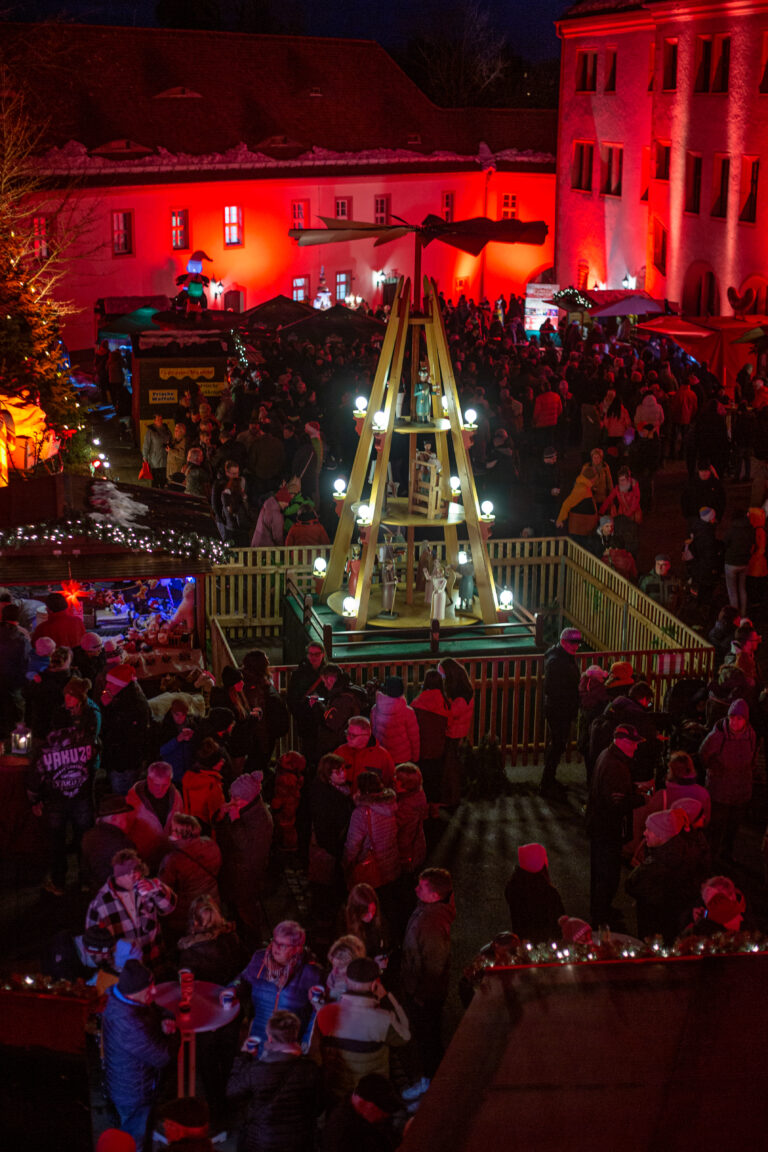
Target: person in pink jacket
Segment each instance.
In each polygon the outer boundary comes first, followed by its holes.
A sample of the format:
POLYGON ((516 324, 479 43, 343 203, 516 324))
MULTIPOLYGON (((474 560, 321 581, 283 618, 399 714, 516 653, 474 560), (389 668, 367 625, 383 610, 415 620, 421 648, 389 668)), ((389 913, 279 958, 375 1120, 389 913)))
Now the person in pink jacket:
POLYGON ((400 763, 418 761, 420 752, 420 740, 418 720, 413 709, 406 703, 402 678, 395 676, 385 678, 382 690, 377 693, 376 703, 372 709, 371 718, 373 734, 376 739, 391 755, 396 765, 400 763))
POLYGON ((634 554, 637 550, 639 543, 639 525, 642 521, 641 496, 640 484, 632 476, 629 468, 625 466, 618 471, 617 483, 600 506, 600 515, 613 515, 615 531, 622 541, 625 548, 634 554))
POLYGON ((463 739, 470 739, 473 731, 474 707, 474 689, 464 668, 454 658, 445 658, 438 666, 444 681, 445 693, 450 703, 442 781, 442 796, 444 805, 450 809, 455 809, 460 801, 461 791, 461 767, 459 757, 459 745, 463 739))

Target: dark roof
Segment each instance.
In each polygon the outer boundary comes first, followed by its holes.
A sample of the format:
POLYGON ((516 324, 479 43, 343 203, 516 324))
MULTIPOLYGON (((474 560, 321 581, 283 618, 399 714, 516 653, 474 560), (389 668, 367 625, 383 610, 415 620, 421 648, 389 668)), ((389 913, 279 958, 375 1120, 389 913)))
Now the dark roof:
POLYGON ((620 12, 647 7, 654 0, 576 0, 576 2, 570 5, 559 19, 564 20, 571 18, 587 17, 593 15, 600 15, 608 13, 620 12))
POLYGON ((94 479, 68 474, 60 474, 12 484, 0 490, 0 566, 4 583, 43 583, 70 577, 80 580, 111 580, 143 576, 181 576, 208 572, 226 553, 207 503, 178 493, 120 483, 112 484, 109 492, 94 479), (131 520, 114 502, 122 497, 143 506, 143 512, 134 506, 131 520), (110 510, 93 503, 100 497, 110 499, 110 510))
POLYGON ((287 160, 301 156, 317 165, 324 151, 356 153, 378 149, 402 149, 420 155, 445 151, 475 157, 481 140, 494 152, 508 150, 554 153, 556 145, 556 111, 532 109, 438 109, 379 45, 371 41, 66 24, 39 26, 5 23, 0 54, 21 59, 42 113, 49 122, 46 145, 59 147, 74 139, 99 156, 124 160, 156 156, 159 150, 201 156, 224 153, 244 143, 249 151, 287 160))

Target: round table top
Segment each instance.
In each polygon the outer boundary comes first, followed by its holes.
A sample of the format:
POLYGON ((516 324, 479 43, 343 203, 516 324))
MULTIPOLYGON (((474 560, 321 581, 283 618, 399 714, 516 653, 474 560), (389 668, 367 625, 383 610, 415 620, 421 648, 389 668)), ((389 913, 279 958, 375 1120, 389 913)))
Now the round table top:
POLYGON ((157 985, 155 991, 155 1003, 160 1007, 174 1013, 179 1027, 186 1031, 203 1032, 218 1030, 236 1017, 241 1007, 236 997, 231 1005, 223 1006, 219 1001, 219 995, 223 986, 211 982, 195 980, 189 1015, 180 1016, 178 1009, 181 993, 180 984, 176 981, 170 981, 157 985))

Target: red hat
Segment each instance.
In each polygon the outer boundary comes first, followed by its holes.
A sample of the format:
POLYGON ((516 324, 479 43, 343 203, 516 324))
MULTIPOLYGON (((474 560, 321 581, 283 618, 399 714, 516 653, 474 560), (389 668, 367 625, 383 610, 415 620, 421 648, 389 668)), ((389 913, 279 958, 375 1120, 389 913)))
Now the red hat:
POLYGON ((275 494, 275 498, 279 503, 290 504, 293 496, 287 486, 284 485, 279 488, 275 494))
POLYGON ((539 872, 547 866, 548 862, 546 851, 543 845, 536 843, 529 843, 518 848, 518 862, 520 867, 524 870, 531 873, 539 872))
POLYGON ((132 665, 124 663, 110 667, 106 677, 106 683, 113 690, 113 694, 121 690, 134 679, 134 669, 132 665))
POLYGON ((731 899, 720 892, 716 892, 706 904, 708 919, 724 927, 739 915, 743 916, 745 909, 745 903, 743 895, 737 891, 737 899, 731 899))

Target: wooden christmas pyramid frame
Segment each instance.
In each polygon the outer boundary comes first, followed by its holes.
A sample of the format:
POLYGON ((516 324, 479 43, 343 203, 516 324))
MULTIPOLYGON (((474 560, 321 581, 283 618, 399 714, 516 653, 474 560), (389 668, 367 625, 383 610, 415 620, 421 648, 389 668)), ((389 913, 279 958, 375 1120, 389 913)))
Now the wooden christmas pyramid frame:
POLYGON ((473 429, 464 423, 435 282, 424 277, 424 311, 412 309, 410 280, 399 279, 344 500, 320 598, 348 621, 358 631, 368 626, 429 627, 432 617, 431 604, 422 600, 416 588, 416 533, 419 528, 439 529, 443 532, 447 562, 455 572, 459 565, 458 525, 465 524, 477 592, 470 608, 455 613, 450 606, 440 626, 498 623, 498 604, 486 543, 490 518, 481 514, 468 451, 473 429), (397 615, 382 615, 382 585, 373 581, 382 528, 388 533, 405 531, 405 578, 397 587, 397 615), (409 493, 397 498, 388 493, 389 458, 395 433, 409 436, 409 493), (421 336, 423 330, 431 393, 431 410, 426 421, 414 419, 419 364, 423 359, 421 336), (362 549, 353 609, 343 577, 356 527, 359 531, 362 549), (397 399, 402 377, 406 346, 409 336, 412 342, 410 394, 410 416, 398 416, 397 399), (449 441, 453 448, 458 489, 451 493, 449 441), (373 454, 374 462, 371 492, 364 503, 363 494, 373 454), (433 447, 430 456, 417 446, 417 436, 429 437, 433 447), (368 508, 368 514, 360 517, 361 506, 368 508))

